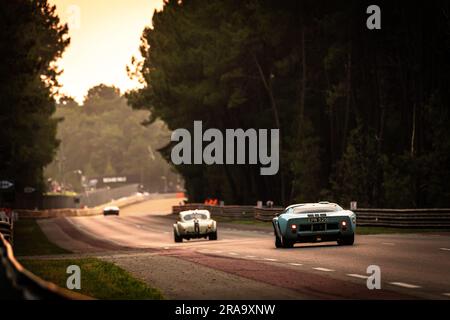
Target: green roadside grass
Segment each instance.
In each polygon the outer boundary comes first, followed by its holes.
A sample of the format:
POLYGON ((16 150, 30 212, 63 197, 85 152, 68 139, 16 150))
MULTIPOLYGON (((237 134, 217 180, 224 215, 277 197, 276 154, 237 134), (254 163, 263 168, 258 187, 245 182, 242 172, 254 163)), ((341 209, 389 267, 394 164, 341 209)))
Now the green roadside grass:
MULTIPOLYGON (((66 272, 68 266, 73 265, 79 266, 81 270, 81 290, 75 290, 76 292, 99 299, 163 299, 162 294, 156 289, 149 287, 143 282, 136 279, 126 271, 110 262, 105 262, 95 258, 65 259, 58 259, 58 255, 72 253, 50 242, 39 226, 36 220, 32 219, 23 219, 16 222, 14 226, 14 253, 22 265, 31 272, 45 280, 52 282, 63 288, 66 288, 66 281, 69 276, 66 272), (37 259, 28 257, 40 255, 54 255, 53 259, 37 259), (24 256, 29 256, 26 258, 19 258, 24 256)), ((2 291, 0 286, 0 296, 2 291)))
POLYGON ((433 233, 450 232, 450 229, 432 229, 410 228, 403 228, 381 227, 375 227, 361 226, 357 226, 356 230, 356 234, 364 235, 385 234, 400 234, 429 233, 433 233))
MULTIPOLYGON (((433 233, 450 232, 450 229, 431 229, 409 228, 402 228, 384 227, 362 226, 357 226, 356 230, 356 234, 361 235, 389 234, 403 234, 426 233, 433 233)), ((267 222, 251 219, 239 219, 235 220, 228 218, 216 217, 212 217, 219 223, 228 223, 237 225, 248 226, 255 226, 267 228, 268 230, 272 229, 271 221, 267 222)))
POLYGON ((71 252, 51 243, 39 226, 35 219, 22 219, 14 222, 14 254, 17 256, 26 256, 45 255, 66 254, 71 252))
POLYGON ((163 295, 156 289, 150 287, 141 281, 136 279, 126 271, 112 263, 102 261, 95 258, 84 258, 80 259, 48 259, 44 260, 34 259, 25 259, 21 261, 22 265, 30 271, 40 277, 46 280, 54 283, 63 288, 66 288, 66 282, 69 275, 66 272, 68 266, 73 265, 79 266, 81 271, 81 290, 73 290, 79 293, 99 299, 114 300, 118 299, 135 300, 159 300, 163 299, 163 295))

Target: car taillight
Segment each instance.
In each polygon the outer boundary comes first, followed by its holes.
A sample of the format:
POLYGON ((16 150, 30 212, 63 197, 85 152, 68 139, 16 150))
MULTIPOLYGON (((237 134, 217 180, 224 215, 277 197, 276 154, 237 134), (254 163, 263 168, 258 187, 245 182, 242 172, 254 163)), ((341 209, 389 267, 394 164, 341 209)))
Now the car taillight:
POLYGON ((292 226, 291 224, 291 230, 294 234, 297 230, 297 225, 293 224, 292 226))

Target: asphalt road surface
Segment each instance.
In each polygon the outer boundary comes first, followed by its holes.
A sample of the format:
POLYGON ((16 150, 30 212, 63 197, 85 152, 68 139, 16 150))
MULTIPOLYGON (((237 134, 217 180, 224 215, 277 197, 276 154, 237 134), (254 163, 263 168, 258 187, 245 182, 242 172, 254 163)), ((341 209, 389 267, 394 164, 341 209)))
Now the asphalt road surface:
POLYGON ((231 224, 218 224, 219 237, 218 241, 194 240, 174 244, 172 228, 175 218, 169 215, 171 205, 178 203, 179 199, 152 200, 122 209, 121 216, 60 218, 39 221, 50 240, 78 255, 91 255, 115 263, 149 284, 160 289, 168 299, 450 299, 450 233, 438 233, 357 236, 354 246, 339 246, 335 243, 297 244, 293 249, 275 249, 272 230, 266 227, 231 224), (371 290, 366 287, 368 265, 378 265, 381 270, 381 290, 371 290))

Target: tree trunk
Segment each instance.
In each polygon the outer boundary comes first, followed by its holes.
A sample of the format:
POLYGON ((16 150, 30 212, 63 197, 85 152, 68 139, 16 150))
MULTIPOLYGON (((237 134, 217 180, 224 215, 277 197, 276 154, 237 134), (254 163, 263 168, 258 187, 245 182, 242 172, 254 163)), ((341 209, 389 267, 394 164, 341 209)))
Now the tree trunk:
MULTIPOLYGON (((256 57, 257 56, 253 56, 256 65, 262 82, 266 90, 269 97, 271 107, 273 112, 276 128, 279 129, 281 128, 279 116, 278 109, 276 105, 273 93, 272 82, 271 78, 272 76, 270 73, 267 81, 262 68, 256 57)), ((285 187, 283 170, 283 166, 280 166, 281 198, 280 198, 283 205, 285 204, 285 187)), ((283 150, 282 145, 282 139, 280 134, 279 149, 279 154, 281 155, 283 150)), ((280 158, 280 165, 281 163, 281 157, 280 158)))
MULTIPOLYGON (((301 78, 300 99, 299 121, 297 125, 297 136, 300 137, 304 118, 305 103, 306 91, 307 75, 306 71, 305 36, 305 29, 303 26, 301 36, 301 45, 302 51, 301 55, 302 59, 302 73, 301 78)), ((292 201, 295 194, 295 183, 292 183, 291 190, 289 197, 290 202, 292 201)))
POLYGON ((347 66, 346 89, 346 99, 345 114, 343 134, 342 149, 342 154, 346 153, 345 152, 346 146, 346 142, 348 133, 350 110, 351 103, 352 97, 352 83, 351 85, 352 77, 352 45, 350 41, 347 56, 347 66))

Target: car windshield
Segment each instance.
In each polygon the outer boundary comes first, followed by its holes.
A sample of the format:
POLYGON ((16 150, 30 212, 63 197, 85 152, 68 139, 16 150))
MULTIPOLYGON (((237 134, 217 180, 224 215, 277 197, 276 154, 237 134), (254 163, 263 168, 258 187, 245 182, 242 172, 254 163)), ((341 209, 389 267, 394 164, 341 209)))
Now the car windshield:
POLYGON ((304 213, 312 213, 331 212, 339 211, 343 210, 340 206, 336 205, 329 205, 327 206, 304 206, 294 207, 293 209, 293 213, 299 214, 304 213))
POLYGON ((202 220, 206 220, 208 215, 200 213, 195 213, 197 214, 188 214, 184 216, 184 220, 187 221, 189 221, 195 219, 202 220))

